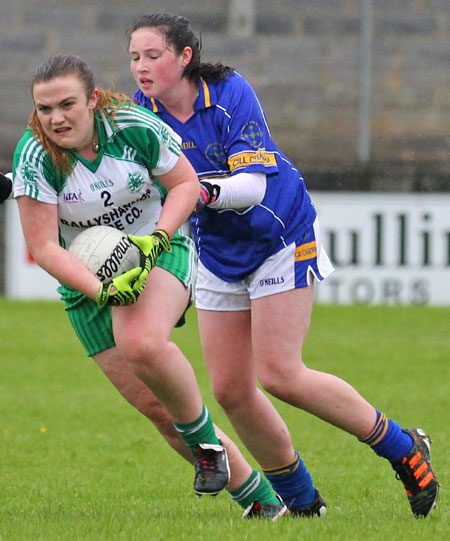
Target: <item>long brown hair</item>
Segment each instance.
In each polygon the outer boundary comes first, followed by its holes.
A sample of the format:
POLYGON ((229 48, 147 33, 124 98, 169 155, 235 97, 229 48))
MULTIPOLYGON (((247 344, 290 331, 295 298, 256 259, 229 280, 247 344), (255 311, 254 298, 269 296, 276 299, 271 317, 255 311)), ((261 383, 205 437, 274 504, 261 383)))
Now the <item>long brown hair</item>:
MULTIPOLYGON (((84 60, 75 55, 53 55, 37 67, 33 74, 31 84, 31 90, 33 91, 34 86, 38 83, 49 81, 55 78, 74 74, 83 82, 87 98, 90 98, 95 89, 94 75, 84 60)), ((72 162, 68 151, 60 147, 48 138, 43 129, 35 108, 28 121, 28 126, 32 132, 40 141, 45 149, 51 157, 53 164, 57 170, 64 174, 70 173, 72 166, 72 162)), ((98 101, 95 111, 101 111, 114 120, 116 110, 124 106, 132 107, 133 105, 130 98, 125 94, 99 88, 99 94, 98 101)))

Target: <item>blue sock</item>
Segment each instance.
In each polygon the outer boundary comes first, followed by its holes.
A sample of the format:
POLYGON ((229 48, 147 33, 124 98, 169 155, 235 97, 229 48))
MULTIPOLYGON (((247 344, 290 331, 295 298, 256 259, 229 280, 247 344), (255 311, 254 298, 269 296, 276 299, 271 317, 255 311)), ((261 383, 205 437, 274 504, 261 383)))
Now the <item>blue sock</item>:
POLYGON ((315 490, 311 476, 300 457, 298 452, 296 451, 295 459, 286 466, 270 470, 263 470, 265 475, 271 484, 273 489, 280 495, 287 506, 302 509, 309 507, 313 502, 315 498, 315 490))
POLYGON ((361 439, 360 441, 369 445, 377 455, 387 459, 392 462, 401 458, 408 454, 411 450, 413 445, 413 440, 407 433, 403 432, 401 427, 394 421, 387 418, 385 414, 377 411, 377 420, 371 432, 365 439, 361 439))

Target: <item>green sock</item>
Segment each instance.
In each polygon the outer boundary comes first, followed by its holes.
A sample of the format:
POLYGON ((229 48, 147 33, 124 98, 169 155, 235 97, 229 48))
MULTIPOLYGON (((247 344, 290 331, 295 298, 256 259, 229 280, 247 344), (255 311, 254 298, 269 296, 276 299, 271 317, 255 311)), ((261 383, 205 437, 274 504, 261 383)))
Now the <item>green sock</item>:
POLYGON ((229 492, 232 499, 238 503, 245 509, 254 502, 258 502, 262 505, 269 503, 276 505, 281 504, 277 497, 270 484, 257 470, 253 470, 248 480, 235 490, 229 492))
POLYGON ((173 423, 176 429, 185 443, 193 450, 201 443, 220 445, 220 442, 216 435, 211 417, 207 408, 204 405, 202 413, 198 419, 191 423, 185 424, 173 423))

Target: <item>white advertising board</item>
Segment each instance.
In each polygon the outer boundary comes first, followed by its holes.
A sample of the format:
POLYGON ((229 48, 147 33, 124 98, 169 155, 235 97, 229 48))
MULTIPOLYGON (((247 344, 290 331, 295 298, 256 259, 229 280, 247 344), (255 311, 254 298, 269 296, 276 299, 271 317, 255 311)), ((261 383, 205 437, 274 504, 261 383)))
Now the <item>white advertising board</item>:
POLYGON ((55 291, 59 284, 56 280, 38 266, 31 257, 26 247, 19 216, 18 207, 14 199, 4 203, 6 212, 6 257, 5 280, 5 293, 8 298, 23 299, 58 299, 60 295, 55 291))
MULTIPOLYGON (((344 304, 358 303, 377 304, 413 304, 450 305, 450 194, 420 194, 311 192, 312 197, 318 212, 324 246, 331 257, 336 270, 331 276, 316 287, 317 302, 344 304)), ((7 212, 6 258, 6 295, 12 298, 59 298, 56 292, 57 282, 34 263, 27 252, 21 229, 16 202, 10 201, 5 203, 7 212)))
POLYGON ((316 287, 317 301, 342 304, 357 303, 380 304, 413 304, 450 305, 450 194, 409 194, 312 192, 312 197, 318 212, 323 243, 334 264, 336 270, 331 276, 316 287))

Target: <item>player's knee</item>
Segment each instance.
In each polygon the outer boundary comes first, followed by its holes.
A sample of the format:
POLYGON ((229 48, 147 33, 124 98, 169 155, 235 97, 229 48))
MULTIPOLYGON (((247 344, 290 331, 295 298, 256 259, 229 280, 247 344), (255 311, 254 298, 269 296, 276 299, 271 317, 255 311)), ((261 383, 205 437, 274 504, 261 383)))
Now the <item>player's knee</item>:
POLYGON ((147 369, 152 366, 153 363, 157 363, 157 361, 164 345, 161 341, 150 336, 136 338, 138 339, 128 341, 121 347, 123 356, 131 366, 136 374, 138 375, 141 367, 147 369))
POLYGON ((244 398, 249 398, 248 394, 242 389, 235 385, 219 385, 215 384, 217 385, 213 385, 213 393, 217 401, 220 405, 225 411, 232 411, 243 404, 244 398))
POLYGON ((279 375, 270 371, 269 372, 265 372, 259 375, 259 381, 263 389, 268 393, 275 397, 282 399, 285 395, 289 387, 289 381, 279 375))

